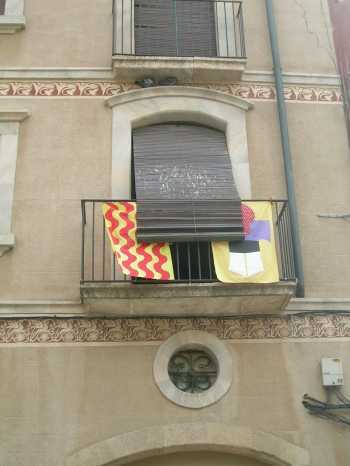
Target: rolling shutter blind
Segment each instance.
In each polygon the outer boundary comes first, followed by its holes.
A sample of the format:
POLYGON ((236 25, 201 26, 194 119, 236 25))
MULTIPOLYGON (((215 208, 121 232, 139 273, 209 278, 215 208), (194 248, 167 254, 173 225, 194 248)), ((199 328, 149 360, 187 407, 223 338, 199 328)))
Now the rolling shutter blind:
POLYGON ((5 8, 6 0, 0 0, 0 15, 4 15, 5 13, 5 8))
POLYGON ((214 2, 205 0, 135 0, 135 55, 168 56, 203 56, 208 57, 217 55, 216 32, 214 9, 214 2))
POLYGON ((157 241, 179 242, 184 241, 232 240, 243 240, 243 230, 240 206, 240 199, 234 183, 231 164, 226 145, 224 133, 206 127, 182 124, 164 124, 135 129, 133 133, 134 167, 137 204, 137 239, 150 242, 157 241))

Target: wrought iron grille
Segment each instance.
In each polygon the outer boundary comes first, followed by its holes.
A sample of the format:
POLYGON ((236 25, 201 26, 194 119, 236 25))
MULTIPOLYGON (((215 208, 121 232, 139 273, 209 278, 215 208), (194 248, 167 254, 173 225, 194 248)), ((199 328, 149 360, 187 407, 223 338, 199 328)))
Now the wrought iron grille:
MULTIPOLYGON (((102 210, 102 204, 106 202, 115 202, 119 200, 103 199, 97 200, 87 199, 81 201, 82 215, 81 283, 96 282, 123 282, 131 279, 127 276, 124 276, 111 249, 110 242, 106 232, 102 210)), ((171 250, 175 276, 175 280, 169 283, 217 282, 211 247, 211 242, 199 242, 175 243, 171 245, 171 250)), ((289 210, 288 202, 284 200, 272 200, 273 214, 274 234, 281 281, 295 280, 295 268, 294 263, 289 210)), ((132 279, 132 283, 139 284, 156 283, 152 280, 132 279)), ((267 202, 262 200, 254 202, 267 202)))
POLYGON ((200 393, 209 389, 213 386, 217 378, 218 372, 217 364, 213 357, 204 351, 196 350, 189 350, 185 351, 180 351, 174 354, 169 361, 168 370, 169 376, 176 387, 182 391, 190 393, 200 393))
POLYGON ((233 0, 113 0, 113 55, 196 57, 246 58, 242 2, 233 0))

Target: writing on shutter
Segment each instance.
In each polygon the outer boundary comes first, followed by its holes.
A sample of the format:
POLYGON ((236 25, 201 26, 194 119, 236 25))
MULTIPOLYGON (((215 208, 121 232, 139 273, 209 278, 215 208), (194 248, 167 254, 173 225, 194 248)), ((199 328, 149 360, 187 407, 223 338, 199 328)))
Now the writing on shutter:
POLYGON ((231 163, 226 144, 224 133, 207 127, 184 124, 161 124, 133 130, 133 143, 136 196, 138 204, 138 213, 137 220, 138 230, 137 235, 139 240, 150 241, 168 241, 173 242, 190 241, 226 240, 243 239, 243 233, 240 206, 240 199, 234 182, 231 163))
POLYGON ((168 56, 204 56, 208 57, 217 55, 216 26, 214 10, 214 2, 205 0, 135 0, 135 55, 168 56))

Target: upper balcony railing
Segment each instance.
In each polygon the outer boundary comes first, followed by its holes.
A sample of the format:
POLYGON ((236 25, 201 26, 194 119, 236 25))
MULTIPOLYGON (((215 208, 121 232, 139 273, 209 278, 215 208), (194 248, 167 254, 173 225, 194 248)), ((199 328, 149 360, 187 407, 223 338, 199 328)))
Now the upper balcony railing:
MULTIPOLYGON (((117 202, 112 200, 97 200, 89 199, 81 201, 82 213, 82 239, 81 262, 81 283, 90 283, 127 282, 131 277, 124 276, 112 251, 109 239, 106 232, 104 218, 102 214, 102 204, 106 202, 117 202)), ((175 279, 169 283, 208 283, 217 281, 210 242, 192 242, 190 243, 175 243, 170 245, 174 270, 175 279)), ((295 281, 295 271, 291 233, 291 227, 288 202, 284 200, 271 201, 273 209, 273 225, 280 277, 280 281, 295 281)), ((132 283, 159 283, 152 280, 132 279, 132 283)), ((258 203, 267 201, 254 201, 258 203)))

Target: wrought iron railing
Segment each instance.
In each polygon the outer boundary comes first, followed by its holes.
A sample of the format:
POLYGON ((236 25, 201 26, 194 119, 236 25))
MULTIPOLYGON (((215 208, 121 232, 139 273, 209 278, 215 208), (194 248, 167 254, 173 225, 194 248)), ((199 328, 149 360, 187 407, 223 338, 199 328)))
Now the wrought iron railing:
POLYGON ((246 58, 242 1, 230 0, 172 0, 169 8, 162 15, 162 10, 155 8, 145 15, 144 21, 140 12, 149 3, 154 3, 154 0, 113 0, 113 55, 161 56, 190 57, 199 56, 203 57, 246 58), (153 19, 150 23, 150 15, 153 19))
MULTIPOLYGON (((82 217, 81 279, 81 283, 96 282, 123 282, 131 278, 124 276, 112 251, 109 239, 106 232, 104 218, 102 214, 102 204, 106 202, 116 202, 110 199, 98 200, 86 199, 81 201, 82 217)), ((217 282, 210 242, 193 242, 191 243, 179 243, 171 244, 171 249, 175 279, 170 283, 217 282)), ((281 281, 295 280, 295 271, 291 231, 291 223, 288 202, 284 200, 271 200, 273 208, 273 217, 274 233, 280 277, 281 281)), ((132 283, 156 283, 151 280, 132 279, 132 283)), ((267 202, 260 200, 254 202, 267 202)))

